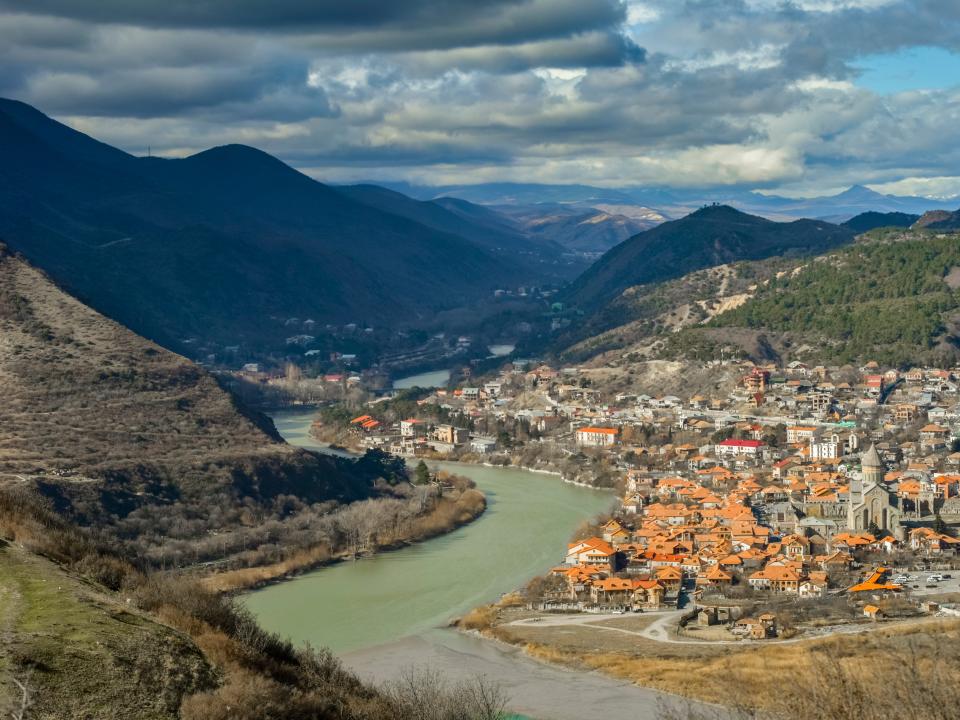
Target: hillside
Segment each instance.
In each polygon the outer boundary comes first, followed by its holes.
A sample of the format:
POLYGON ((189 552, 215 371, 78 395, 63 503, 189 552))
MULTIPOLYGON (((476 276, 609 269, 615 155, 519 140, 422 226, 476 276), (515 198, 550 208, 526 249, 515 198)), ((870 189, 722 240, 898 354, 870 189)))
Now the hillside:
POLYGON ((677 279, 631 287, 597 313, 556 338, 554 346, 566 361, 610 365, 651 358, 708 360, 721 356, 744 355, 756 361, 783 362, 792 359, 836 364, 874 360, 891 365, 923 363, 954 364, 960 352, 960 236, 929 230, 897 229, 886 225, 860 237, 855 244, 812 258, 773 258, 718 266, 689 273, 677 279))
POLYGON ((190 637, 156 621, 90 582, 85 582, 49 560, 0 539, 0 711, 6 719, 22 702, 22 694, 14 681, 24 684, 31 699, 27 718, 150 718, 154 720, 173 720, 180 717, 180 707, 186 696, 216 687, 216 673, 190 637))
POLYGON ((858 233, 864 233, 878 228, 891 227, 908 228, 920 219, 919 215, 897 212, 884 213, 871 211, 862 213, 843 223, 842 226, 858 233))
POLYGON ((890 365, 955 362, 958 353, 960 322, 960 239, 955 235, 892 231, 870 235, 866 241, 817 259, 793 272, 773 279, 759 287, 754 296, 736 308, 715 317, 709 324, 728 333, 731 328, 743 328, 790 336, 798 354, 813 358, 843 362, 871 359, 890 365))
POLYGON ((744 260, 757 260, 773 256, 816 254, 851 241, 854 235, 852 231, 824 222, 808 220, 780 223, 745 214, 727 206, 709 206, 678 220, 669 222, 639 234, 613 248, 578 278, 563 294, 566 301, 591 313, 597 311, 630 287, 676 278, 699 269, 744 260))
MULTIPOLYGON (((650 210, 650 217, 631 217, 616 211, 621 206, 610 206, 610 211, 576 204, 541 203, 533 205, 500 206, 499 211, 514 220, 528 235, 559 245, 568 252, 594 256, 602 253, 630 237, 663 221, 663 217, 650 210)), ((631 207, 627 212, 636 210, 631 207)))
POLYGON ((384 691, 363 684, 326 650, 294 646, 292 642, 264 631, 240 603, 212 592, 187 574, 155 571, 119 554, 112 543, 102 542, 53 513, 29 487, 0 485, 0 712, 5 718, 47 720, 81 718, 88 720, 254 720, 277 717, 286 720, 400 720, 420 718, 426 702, 439 720, 468 717, 486 720, 502 717, 501 701, 482 703, 478 692, 487 700, 499 697, 497 689, 482 680, 461 684, 442 684, 427 675, 412 674, 405 686, 384 691))
POLYGON ((914 227, 919 229, 924 227, 934 230, 955 230, 960 229, 960 210, 953 212, 943 210, 927 211, 915 222, 914 227))
POLYGON ((274 541, 314 517, 310 506, 368 497, 374 479, 383 473, 375 462, 356 463, 308 453, 281 442, 268 418, 244 412, 210 375, 193 363, 137 336, 61 291, 41 272, 5 249, 0 252, 0 378, 6 398, 0 409, 0 483, 36 486, 62 513, 83 525, 91 525, 156 563, 194 561, 223 557, 270 540, 256 528, 271 522, 274 541))
POLYGON ((686 328, 702 325, 712 318, 745 302, 756 292, 758 285, 782 271, 792 269, 799 261, 795 259, 775 257, 759 261, 743 261, 698 270, 671 280, 640 285, 629 288, 595 314, 572 323, 566 331, 554 339, 553 346, 566 362, 578 363, 590 360, 599 365, 620 365, 624 363, 661 357, 665 344, 672 335, 686 328))
POLYGON ((23 103, 0 99, 0 225, 0 237, 93 307, 140 333, 174 348, 190 337, 222 345, 280 344, 287 333, 283 322, 291 316, 341 324, 350 322, 405 323, 487 297, 495 287, 528 280, 531 272, 457 234, 431 227, 378 206, 359 202, 296 171, 264 153, 244 146, 223 146, 180 160, 133 157, 63 126, 23 103))
POLYGON ((337 186, 337 191, 352 199, 372 207, 378 207, 437 230, 459 235, 493 251, 510 254, 518 249, 529 251, 535 247, 522 234, 511 228, 505 218, 501 218, 501 226, 497 227, 491 223, 473 223, 466 220, 472 209, 474 218, 479 207, 462 200, 460 212, 453 211, 441 202, 416 200, 389 189, 374 185, 337 186))

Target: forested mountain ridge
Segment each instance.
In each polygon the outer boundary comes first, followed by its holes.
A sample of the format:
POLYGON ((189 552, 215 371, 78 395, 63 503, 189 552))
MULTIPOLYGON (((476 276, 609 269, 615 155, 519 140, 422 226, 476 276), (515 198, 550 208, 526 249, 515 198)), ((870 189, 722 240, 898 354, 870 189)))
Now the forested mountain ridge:
POLYGON ((960 235, 932 230, 912 230, 885 227, 860 236, 854 244, 809 258, 774 257, 758 261, 743 261, 692 272, 678 279, 632 287, 581 326, 555 340, 562 358, 575 362, 595 359, 613 363, 645 358, 706 360, 743 354, 757 361, 783 362, 789 359, 836 364, 872 360, 891 365, 922 363, 953 364, 960 354, 960 235))
POLYGON ((629 287, 672 279, 703 268, 744 260, 757 260, 773 256, 815 254, 852 241, 853 231, 825 222, 807 220, 779 223, 743 213, 727 206, 708 206, 679 220, 666 223, 632 237, 610 250, 566 289, 563 299, 589 313, 596 312, 629 287))
POLYGON ((878 228, 893 227, 908 228, 919 220, 921 216, 913 214, 898 212, 883 212, 868 211, 860 214, 843 223, 842 226, 858 233, 865 233, 878 228))
POLYGON ((337 323, 401 323, 481 299, 501 285, 529 280, 529 271, 465 238, 356 201, 253 148, 235 145, 220 147, 180 160, 134 157, 70 129, 22 103, 0 99, 0 237, 69 290, 117 321, 166 345, 184 348, 184 339, 197 338, 227 345, 283 342, 285 320, 292 317, 337 323))
POLYGON ((960 237, 954 234, 892 231, 880 232, 867 237, 853 246, 825 256, 761 285, 753 296, 738 307, 713 318, 708 325, 720 328, 746 328, 793 336, 808 347, 806 354, 824 361, 849 362, 870 359, 889 365, 955 362, 960 352, 960 237))

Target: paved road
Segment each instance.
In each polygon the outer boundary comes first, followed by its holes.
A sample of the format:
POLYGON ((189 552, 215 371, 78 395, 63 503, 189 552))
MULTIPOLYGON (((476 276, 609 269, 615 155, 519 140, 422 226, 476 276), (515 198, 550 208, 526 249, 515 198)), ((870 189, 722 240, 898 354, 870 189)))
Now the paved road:
MULTIPOLYGON (((650 626, 638 631, 596 624, 605 620, 625 617, 621 614, 549 615, 514 621, 507 625, 538 627, 554 627, 574 625, 587 626, 603 631, 618 632, 660 642, 693 645, 707 645, 791 644, 838 634, 857 634, 890 627, 890 623, 865 623, 828 626, 814 629, 792 638, 760 640, 742 639, 718 640, 701 640, 687 636, 679 636, 674 633, 674 629, 681 616, 690 611, 691 607, 677 611, 656 612, 657 618, 650 626)), ((917 620, 904 622, 923 622, 932 618, 924 618, 917 620)))

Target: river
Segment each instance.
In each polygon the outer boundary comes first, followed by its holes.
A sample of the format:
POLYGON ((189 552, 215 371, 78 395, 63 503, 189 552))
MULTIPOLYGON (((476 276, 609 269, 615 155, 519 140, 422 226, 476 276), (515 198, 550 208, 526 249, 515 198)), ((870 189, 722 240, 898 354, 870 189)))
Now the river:
MULTIPOLYGON (((450 370, 440 369, 416 374, 396 379, 392 383, 392 387, 398 390, 416 387, 427 388, 445 387, 449 381, 451 376, 450 370)), ((488 346, 489 358, 505 357, 514 351, 516 345, 510 344, 496 344, 488 346)))
POLYGON ((449 382, 451 375, 450 370, 435 370, 405 377, 394 380, 392 384, 394 389, 407 389, 415 387, 430 388, 443 387, 449 382))
MULTIPOLYGON (((566 542, 578 523, 611 507, 611 494, 564 483, 557 477, 522 470, 436 462, 440 467, 471 477, 488 498, 488 510, 475 522, 439 538, 365 559, 337 564, 247 594, 243 600, 264 627, 299 642, 330 647, 361 677, 376 682, 391 680, 410 665, 432 665, 455 677, 472 678, 483 674, 500 685, 510 696, 510 709, 531 717, 567 720, 601 712, 636 718, 656 718, 657 693, 609 678, 552 667, 529 659, 517 650, 444 628, 451 618, 517 587, 561 561, 566 542)), ((291 443, 317 450, 329 450, 310 437, 311 411, 278 412, 274 417, 277 428, 291 443)))
MULTIPOLYGON (((471 477, 487 497, 488 508, 477 521, 439 538, 353 562, 340 563, 249 594, 246 602, 268 629, 317 645, 327 646, 337 653, 383 644, 446 624, 452 618, 517 587, 561 561, 571 533, 580 522, 610 508, 612 499, 609 493, 571 485, 554 476, 513 469, 436 462, 432 465, 471 477)), ((309 437, 310 411, 277 413, 277 429, 292 443, 313 449, 326 450, 309 437)))

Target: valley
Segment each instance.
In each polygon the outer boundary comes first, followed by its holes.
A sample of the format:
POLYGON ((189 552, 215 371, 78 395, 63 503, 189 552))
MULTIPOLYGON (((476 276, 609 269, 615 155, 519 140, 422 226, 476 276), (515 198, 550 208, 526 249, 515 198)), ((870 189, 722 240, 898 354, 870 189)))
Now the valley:
POLYGON ((960 6, 935 0, 712 1, 560 0, 186 3, 182 2, 0 1, 0 717, 11 720, 580 720, 602 716, 659 720, 959 720, 960 692, 960 179, 956 171, 960 6))

